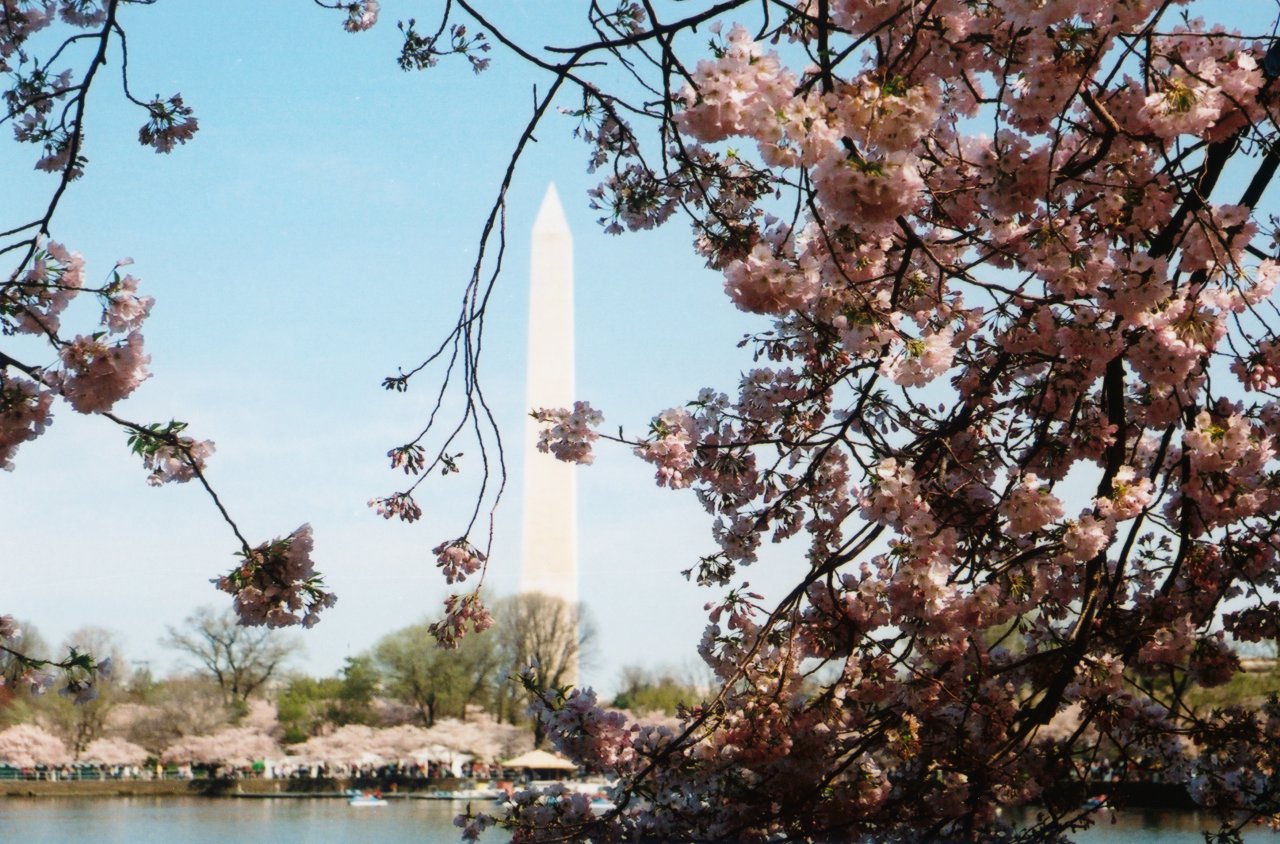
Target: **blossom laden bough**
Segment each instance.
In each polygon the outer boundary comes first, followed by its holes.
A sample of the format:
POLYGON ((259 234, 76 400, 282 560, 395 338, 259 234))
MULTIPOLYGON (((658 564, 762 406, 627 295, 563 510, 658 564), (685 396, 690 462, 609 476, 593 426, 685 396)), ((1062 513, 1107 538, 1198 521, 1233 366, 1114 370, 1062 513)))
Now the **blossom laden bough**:
MULTIPOLYGON (((1185 783, 1207 804, 1257 819, 1277 822, 1275 714, 1197 711, 1187 690, 1228 681, 1239 668, 1221 627, 1251 641, 1280 629, 1274 595, 1280 584, 1280 356, 1274 307, 1278 234, 1271 210, 1277 129, 1275 10, 1263 10, 1250 37, 1204 22, 1213 5, 1157 0, 933 0, 729 1, 623 16, 593 5, 595 39, 539 54, 470 3, 445 9, 437 31, 474 22, 574 93, 575 133, 589 144, 588 167, 603 176, 590 198, 608 232, 649 229, 684 213, 694 228, 693 248, 720 274, 728 300, 771 324, 745 341, 757 356, 732 397, 712 392, 655 418, 646 437, 600 437, 594 408, 536 409, 542 451, 587 464, 599 439, 617 439, 655 467, 659 486, 692 490, 710 515, 713 549, 688 574, 728 595, 711 601, 700 651, 723 685, 711 705, 688 712, 679 733, 659 738, 610 719, 585 695, 546 706, 551 738, 580 762, 619 774, 620 809, 599 818, 532 792, 502 815, 465 817, 467 835, 503 823, 520 839, 818 840, 839 837, 986 839, 1006 835, 1002 808, 1038 799, 1045 810, 1034 833, 1047 839, 1088 820, 1060 788, 1104 756, 1127 759, 1129 778, 1156 774, 1185 783), (742 567, 790 562, 793 586, 767 605, 735 588, 742 567), (597 65, 622 66, 646 91, 634 99, 597 65), (1079 720, 1065 736, 1047 728, 1065 711, 1079 720)), ((430 360, 466 360, 466 412, 484 404, 474 373, 487 287, 482 253, 456 330, 430 360)), ((550 94, 523 137, 547 138, 550 94)), ((396 376, 400 390, 427 364, 396 376)), ((504 210, 505 182, 486 239, 504 210)))
MULTIPOLYGON (((1 95, 15 140, 38 149, 35 168, 53 175, 47 203, 16 226, 0 226, 0 253, 12 262, 0 279, 0 336, 26 335, 40 342, 0 349, 0 468, 14 470, 18 448, 45 433, 61 400, 77 412, 99 416, 128 431, 130 448, 141 457, 151 485, 198 480, 244 549, 245 565, 222 581, 241 593, 248 617, 271 624, 314 623, 319 610, 334 600, 309 566, 310 532, 298 531, 295 551, 286 539, 251 550, 204 472, 214 444, 184 435, 185 423, 141 424, 124 418, 116 408, 149 377, 143 332, 155 299, 141 293, 139 279, 120 271, 133 260, 118 260, 106 281, 95 287, 86 276, 86 259, 51 236, 62 199, 88 166, 85 126, 89 100, 104 67, 114 64, 123 99, 147 114, 138 136, 140 143, 166 154, 193 138, 200 124, 181 94, 141 101, 131 91, 126 33, 119 14, 132 0, 0 0, 0 68, 7 80, 1 95), (96 296, 100 314, 97 325, 79 329, 63 324, 70 314, 83 314, 71 305, 96 296), (43 41, 37 50, 32 39, 48 29, 43 41)), ((64 690, 81 701, 93 694, 91 667, 74 655, 59 665, 64 673, 77 670, 64 690)), ((349 4, 353 25, 366 29, 377 19, 378 3, 368 0, 349 4)), ((32 687, 43 689, 51 676, 39 660, 27 660, 32 687)))

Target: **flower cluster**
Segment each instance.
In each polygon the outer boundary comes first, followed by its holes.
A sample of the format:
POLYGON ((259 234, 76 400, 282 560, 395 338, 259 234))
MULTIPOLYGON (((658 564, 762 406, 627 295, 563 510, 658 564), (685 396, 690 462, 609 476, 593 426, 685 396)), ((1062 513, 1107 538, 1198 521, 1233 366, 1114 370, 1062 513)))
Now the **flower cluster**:
POLYGON ((1023 536, 1035 533, 1064 516, 1062 502, 1051 492, 1035 474, 1029 472, 1014 489, 1010 492, 1001 506, 1001 513, 1007 520, 1008 530, 1016 536, 1023 536))
POLYGON ((137 331, 148 316, 154 303, 153 297, 137 295, 138 280, 129 274, 121 278, 117 277, 104 293, 107 304, 103 311, 102 322, 109 332, 115 334, 126 334, 137 331))
POLYGON ((342 25, 349 32, 358 32, 367 30, 373 27, 378 19, 380 8, 379 0, 355 0, 346 4, 342 7, 346 10, 348 16, 342 25))
POLYGON ((632 735, 640 728, 633 724, 620 712, 601 708, 594 690, 589 689, 574 689, 563 699, 535 695, 531 701, 531 714, 543 723, 552 742, 557 749, 575 759, 591 760, 592 767, 600 768, 616 774, 629 770, 639 758, 631 744, 632 735))
POLYGON ((195 478, 197 470, 203 471, 207 460, 215 450, 214 442, 206 440, 199 441, 186 437, 182 437, 172 444, 161 444, 144 456, 143 461, 144 466, 149 472, 147 479, 148 485, 157 486, 170 482, 183 483, 195 478))
POLYGON ((422 517, 422 509, 410 493, 401 492, 382 498, 371 499, 368 504, 377 514, 385 519, 397 518, 411 523, 422 517))
POLYGON ((0 289, 0 322, 6 329, 16 333, 39 334, 57 332, 60 327, 60 315, 85 285, 84 260, 78 253, 72 253, 58 242, 49 242, 44 249, 38 250, 31 260, 28 270, 0 289))
POLYGON ((1117 521, 1121 521, 1134 518, 1140 514, 1152 499, 1154 492, 1153 485, 1149 477, 1138 477, 1134 467, 1125 464, 1118 470, 1112 480, 1111 496, 1096 500, 1096 508, 1103 517, 1117 521))
POLYGON ((324 590, 322 578, 316 573, 310 556, 313 549, 312 528, 305 524, 287 536, 267 542, 242 554, 243 562, 226 575, 213 581, 219 589, 234 596, 233 605, 243 625, 279 627, 300 624, 308 628, 316 624, 320 611, 336 604, 336 596, 324 590))
POLYGON ((660 414, 651 425, 652 437, 635 449, 638 456, 657 466, 656 478, 658 485, 678 489, 689 487, 695 476, 696 444, 700 436, 699 425, 693 416, 684 410, 672 409, 660 414))
POLYGON ((442 619, 430 625, 430 631, 442 647, 451 649, 456 648, 460 639, 472 632, 478 633, 488 629, 493 625, 493 618, 488 608, 483 602, 478 592, 473 592, 465 595, 452 595, 445 599, 445 614, 442 619))
POLYGON ((441 568, 448 584, 465 581, 467 577, 482 569, 486 560, 485 555, 464 538, 443 543, 434 548, 432 552, 436 557, 437 566, 441 568))
POLYGON ((23 442, 33 440, 42 434, 50 421, 50 409, 54 395, 33 381, 10 375, 0 369, 0 468, 10 471, 14 469, 13 456, 23 442))
POLYGON ((155 99, 146 105, 150 120, 139 129, 139 141, 144 145, 153 147, 158 153, 170 153, 176 145, 184 144, 194 136, 199 127, 192 109, 185 104, 181 95, 173 95, 167 100, 155 99))
POLYGON ((172 420, 166 424, 155 423, 143 426, 134 426, 129 438, 129 445, 132 451, 140 457, 149 473, 147 480, 149 485, 156 486, 171 482, 184 483, 198 476, 203 472, 207 460, 215 450, 215 445, 210 441, 198 441, 182 434, 188 426, 183 422, 172 420))
POLYGON ((135 331, 122 340, 112 343, 99 336, 78 336, 62 348, 61 355, 64 371, 53 376, 62 394, 74 409, 82 413, 92 413, 110 410, 116 402, 132 393, 142 381, 150 376, 146 366, 150 359, 143 351, 143 340, 141 334, 135 331))
POLYGON ((103 7, 102 0, 62 0, 59 9, 59 16, 66 22, 77 27, 88 27, 100 25, 106 18, 106 13, 103 7))
POLYGON ((537 447, 540 452, 553 454, 558 460, 572 463, 589 464, 593 462, 592 445, 600 436, 593 428, 603 423, 603 415, 591 407, 588 402, 576 402, 572 411, 564 409, 536 409, 530 415, 535 421, 551 426, 540 431, 537 447))

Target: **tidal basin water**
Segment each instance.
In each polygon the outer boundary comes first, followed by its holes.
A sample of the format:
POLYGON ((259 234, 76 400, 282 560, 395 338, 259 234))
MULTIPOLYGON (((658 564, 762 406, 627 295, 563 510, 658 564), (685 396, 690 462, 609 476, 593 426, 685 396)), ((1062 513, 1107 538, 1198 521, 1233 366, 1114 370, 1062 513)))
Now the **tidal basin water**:
MULTIPOLYGON (((438 801, 398 800, 383 808, 353 808, 340 799, 258 799, 134 798, 0 798, 0 841, 39 844, 82 840, 112 844, 137 844, 141 842, 184 842, 188 844, 224 844, 235 841, 305 842, 311 844, 358 842, 433 844, 460 840, 451 819, 464 805, 438 801)), ((1213 827, 1211 818, 1188 813, 1134 811, 1121 815, 1115 825, 1108 823, 1105 814, 1095 828, 1077 835, 1076 840, 1086 844, 1188 844, 1203 842, 1201 830, 1213 827)), ((1280 844, 1280 836, 1259 829, 1245 835, 1249 842, 1280 844)), ((491 831, 483 840, 491 844, 501 844, 507 837, 491 831)))

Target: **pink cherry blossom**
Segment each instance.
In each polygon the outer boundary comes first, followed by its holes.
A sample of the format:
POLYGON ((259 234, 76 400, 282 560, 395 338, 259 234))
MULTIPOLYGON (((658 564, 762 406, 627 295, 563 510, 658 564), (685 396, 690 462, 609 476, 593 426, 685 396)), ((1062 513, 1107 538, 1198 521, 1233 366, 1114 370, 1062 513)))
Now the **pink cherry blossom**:
POLYGON ((29 768, 39 765, 61 765, 71 761, 71 755, 60 740, 39 727, 29 724, 19 724, 0 732, 0 760, 9 765, 22 768, 29 768))
POLYGON ((151 358, 144 353, 142 336, 134 331, 118 342, 110 343, 96 336, 78 336, 61 350, 61 357, 64 369, 59 378, 61 392, 74 409, 82 413, 92 413, 110 410, 116 402, 132 393, 150 374, 146 367, 151 358))
POLYGON ((573 410, 559 409, 541 409, 533 411, 531 415, 536 421, 550 426, 540 432, 537 447, 540 452, 552 454, 561 461, 588 465, 593 462, 592 443, 599 439, 599 434, 592 430, 603 422, 603 415, 591 407, 588 402, 575 402, 573 410))
POLYGON ((141 297, 137 295, 138 280, 132 276, 126 275, 112 286, 107 297, 109 303, 103 314, 103 323, 111 333, 125 334, 138 330, 149 314, 155 300, 148 296, 141 297))
POLYGON ((207 461, 216 449, 214 443, 207 440, 199 441, 186 437, 180 437, 177 444, 166 444, 158 445, 155 450, 144 455, 143 462, 144 466, 150 473, 147 478, 148 485, 157 486, 167 483, 184 483, 196 477, 196 471, 204 469, 207 461))
POLYGON ((53 394, 28 379, 8 376, 0 370, 0 468, 10 471, 14 469, 13 457, 19 446, 40 436, 51 422, 51 407, 53 394))
POLYGON ((313 549, 311 526, 305 524, 287 536, 265 543, 243 554, 243 563, 226 575, 213 581, 219 589, 234 596, 233 604, 242 625, 278 627, 300 624, 308 628, 316 623, 320 612, 336 603, 336 596, 324 590, 323 581, 316 572, 310 556, 313 549))
POLYGON ((277 743, 268 735, 253 727, 231 727, 210 735, 182 737, 168 746, 160 755, 161 761, 170 764, 208 764, 247 767, 258 761, 281 758, 283 754, 277 743))
POLYGON ((380 9, 380 0, 355 0, 346 4, 342 7, 348 12, 348 17, 344 22, 344 28, 350 32, 355 32, 367 30, 373 27, 377 22, 380 9))
POLYGON ((491 628, 495 620, 477 591, 462 595, 451 595, 444 601, 445 615, 441 620, 430 625, 430 630, 442 647, 449 649, 456 648, 459 640, 470 633, 479 633, 491 628))
POLYGON ((139 131, 139 141, 144 145, 151 146, 159 153, 169 153, 178 145, 184 144, 193 137, 199 128, 198 121, 193 115, 193 110, 185 104, 181 95, 173 95, 167 100, 155 99, 146 105, 150 119, 139 131))
POLYGON ((439 545, 432 550, 437 559, 437 564, 443 571, 448 584, 465 581, 467 577, 481 570, 486 560, 486 555, 475 548, 466 539, 461 539, 439 545))
POLYGON ((1063 516, 1063 506, 1061 500, 1051 492, 1035 474, 1028 473, 1022 478, 1020 483, 1009 493, 1001 508, 1002 513, 1008 521, 1008 528, 1014 535, 1023 536, 1034 533, 1055 522, 1063 516))

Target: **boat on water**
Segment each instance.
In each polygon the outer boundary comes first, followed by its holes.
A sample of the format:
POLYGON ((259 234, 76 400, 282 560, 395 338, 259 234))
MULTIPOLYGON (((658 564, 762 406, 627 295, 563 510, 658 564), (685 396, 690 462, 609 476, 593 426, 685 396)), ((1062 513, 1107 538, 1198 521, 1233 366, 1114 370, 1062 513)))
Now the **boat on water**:
POLYGON ((368 792, 348 791, 348 805, 355 807, 369 807, 384 806, 388 805, 388 801, 382 797, 381 792, 368 792))
POLYGON ((1104 794, 1099 794, 1091 797, 1085 801, 1081 807, 1082 811, 1089 812, 1095 811, 1106 805, 1108 795, 1104 794))
POLYGON ((438 790, 421 795, 422 799, 461 801, 487 801, 505 797, 505 792, 495 788, 471 788, 467 789, 447 790, 438 790))

